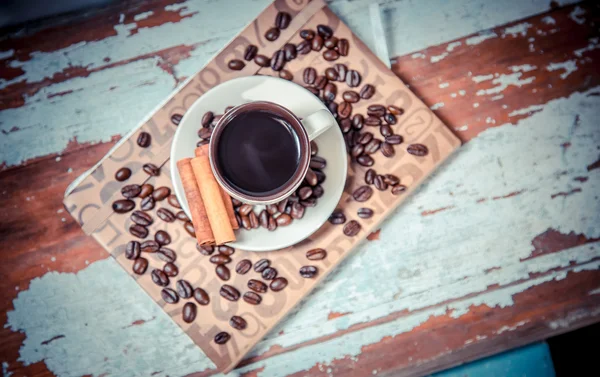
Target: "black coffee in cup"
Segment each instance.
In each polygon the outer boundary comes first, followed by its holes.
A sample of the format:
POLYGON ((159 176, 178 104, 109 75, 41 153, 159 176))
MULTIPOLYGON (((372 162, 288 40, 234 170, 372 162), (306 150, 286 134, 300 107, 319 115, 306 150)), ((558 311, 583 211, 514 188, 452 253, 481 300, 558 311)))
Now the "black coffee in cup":
POLYGON ((216 156, 216 163, 225 181, 239 192, 253 196, 266 196, 275 193, 288 183, 295 175, 300 164, 301 142, 289 121, 280 115, 264 109, 241 112, 230 119, 219 137, 216 156))

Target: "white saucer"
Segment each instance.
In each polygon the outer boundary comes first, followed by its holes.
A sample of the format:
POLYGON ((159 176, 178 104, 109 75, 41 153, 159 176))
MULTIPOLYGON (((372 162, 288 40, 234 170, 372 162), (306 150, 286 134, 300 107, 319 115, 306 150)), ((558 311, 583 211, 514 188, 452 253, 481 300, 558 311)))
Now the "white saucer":
MULTIPOLYGON (((188 110, 180 122, 173 139, 170 158, 171 176, 175 193, 185 213, 190 217, 189 207, 183 189, 176 164, 178 160, 188 157, 193 157, 198 139, 197 132, 201 124, 201 119, 205 112, 212 111, 216 114, 222 114, 226 106, 233 106, 252 101, 271 101, 288 108, 302 119, 317 111, 326 107, 317 97, 299 85, 282 79, 266 76, 249 76, 228 81, 213 88, 200 97, 188 110)), ((242 229, 236 231, 237 241, 229 244, 233 247, 251 251, 266 251, 284 248, 304 240, 321 227, 335 208, 343 191, 347 173, 347 159, 345 145, 341 130, 335 125, 315 139, 319 149, 318 155, 326 159, 327 165, 325 169, 326 179, 322 184, 324 195, 318 199, 317 206, 307 208, 303 218, 286 227, 280 227, 271 232, 263 228, 248 230, 242 229)))

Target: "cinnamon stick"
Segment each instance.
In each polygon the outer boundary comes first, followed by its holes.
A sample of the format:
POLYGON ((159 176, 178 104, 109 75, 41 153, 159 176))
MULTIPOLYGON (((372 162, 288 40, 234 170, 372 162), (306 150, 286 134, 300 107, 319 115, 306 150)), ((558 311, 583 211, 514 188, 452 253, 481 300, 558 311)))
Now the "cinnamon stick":
MULTIPOLYGON (((220 186, 222 196, 227 212, 232 228, 235 230, 239 229, 239 225, 236 218, 234 209, 233 204, 231 198, 224 189, 220 186)), ((198 157, 202 156, 205 153, 201 150, 201 146, 195 149, 195 156, 198 157)))
POLYGON ((199 190, 203 200, 207 215, 215 240, 216 244, 220 245, 229 242, 235 241, 236 238, 229 218, 221 192, 221 188, 217 182, 212 172, 207 151, 209 145, 201 147, 202 155, 191 160, 191 163, 199 190))
POLYGON ((215 243, 215 238, 212 231, 204 204, 191 163, 192 158, 186 158, 177 162, 177 166, 185 193, 194 226, 196 238, 199 245, 210 245, 215 243))

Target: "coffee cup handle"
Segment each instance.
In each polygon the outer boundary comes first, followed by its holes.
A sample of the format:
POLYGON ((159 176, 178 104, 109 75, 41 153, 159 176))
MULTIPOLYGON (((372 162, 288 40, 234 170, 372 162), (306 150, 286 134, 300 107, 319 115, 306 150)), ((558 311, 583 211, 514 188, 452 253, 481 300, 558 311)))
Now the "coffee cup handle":
POLYGON ((334 122, 330 112, 324 109, 316 112, 303 119, 302 123, 307 132, 309 140, 313 140, 319 136, 328 129, 333 126, 334 122))

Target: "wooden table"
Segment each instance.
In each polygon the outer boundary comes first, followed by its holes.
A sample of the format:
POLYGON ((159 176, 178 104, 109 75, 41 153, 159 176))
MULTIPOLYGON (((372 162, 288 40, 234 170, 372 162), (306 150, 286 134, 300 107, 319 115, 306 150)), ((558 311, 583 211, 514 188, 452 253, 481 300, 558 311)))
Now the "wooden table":
MULTIPOLYGON (((600 69, 600 8, 597 2, 442 0, 417 1, 387 0, 382 6, 394 71, 457 133, 465 145, 312 295, 250 353, 236 372, 249 376, 314 375, 362 376, 384 374, 414 377, 600 321, 600 69)), ((12 30, 0 39, 0 230, 2 261, 0 268, 0 361, 4 375, 31 376, 213 375, 212 364, 133 282, 94 240, 86 236, 61 207, 66 186, 103 156, 114 143, 264 8, 269 1, 153 1, 120 4, 38 22, 12 30)), ((330 2, 331 6, 368 44, 372 44, 365 0, 330 2)))

